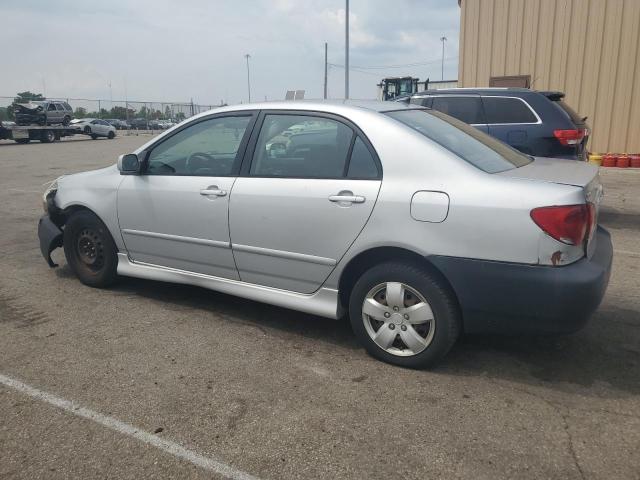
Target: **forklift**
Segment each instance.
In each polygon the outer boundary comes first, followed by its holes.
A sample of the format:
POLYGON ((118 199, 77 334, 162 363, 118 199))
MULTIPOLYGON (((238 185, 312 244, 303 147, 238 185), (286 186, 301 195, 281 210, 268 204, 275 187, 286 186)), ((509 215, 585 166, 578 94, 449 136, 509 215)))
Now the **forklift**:
POLYGON ((398 97, 409 96, 418 92, 420 84, 423 86, 422 91, 426 86, 426 82, 419 82, 419 78, 407 76, 408 77, 391 77, 383 78, 378 85, 379 92, 378 99, 383 101, 392 100, 398 97))

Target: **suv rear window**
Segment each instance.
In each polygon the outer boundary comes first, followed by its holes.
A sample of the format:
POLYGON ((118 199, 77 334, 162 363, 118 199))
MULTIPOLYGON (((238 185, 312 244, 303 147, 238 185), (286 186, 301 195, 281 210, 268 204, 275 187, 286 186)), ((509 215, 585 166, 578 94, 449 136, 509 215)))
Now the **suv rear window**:
POLYGON ((473 127, 440 112, 432 110, 412 109, 408 110, 387 112, 387 115, 422 134, 476 167, 488 173, 496 173, 520 167, 532 162, 531 158, 473 127))
POLYGON ((564 110, 569 116, 572 122, 577 125, 580 125, 584 123, 583 117, 581 116, 567 104, 563 100, 555 101, 553 102, 556 104, 564 110))
POLYGON ((536 123, 538 119, 527 104, 522 100, 518 98, 511 98, 484 96, 482 100, 484 104, 488 124, 517 124, 536 123))

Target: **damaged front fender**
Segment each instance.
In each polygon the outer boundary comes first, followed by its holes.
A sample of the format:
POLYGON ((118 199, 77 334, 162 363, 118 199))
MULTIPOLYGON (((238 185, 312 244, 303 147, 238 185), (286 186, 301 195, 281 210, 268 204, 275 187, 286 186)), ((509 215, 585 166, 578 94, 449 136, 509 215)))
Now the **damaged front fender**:
POLYGON ((61 247, 63 243, 63 232, 51 219, 47 213, 40 218, 38 226, 38 234, 41 252, 50 267, 53 268, 58 266, 51 258, 51 252, 55 249, 61 247))

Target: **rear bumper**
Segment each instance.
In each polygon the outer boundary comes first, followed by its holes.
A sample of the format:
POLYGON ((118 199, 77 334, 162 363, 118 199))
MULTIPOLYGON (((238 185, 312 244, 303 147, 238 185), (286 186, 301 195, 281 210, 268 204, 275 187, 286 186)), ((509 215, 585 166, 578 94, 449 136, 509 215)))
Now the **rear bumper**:
POLYGON ((604 228, 598 226, 595 252, 591 258, 585 258, 567 266, 559 267, 517 264, 437 256, 428 257, 451 283, 461 305, 465 331, 471 333, 488 332, 511 333, 570 333, 583 327, 593 312, 598 308, 608 285, 611 269, 613 250, 610 235, 604 228))
POLYGON ((54 249, 62 246, 63 240, 63 231, 50 219, 49 215, 43 215, 40 219, 38 225, 38 234, 41 253, 51 268, 58 266, 52 260, 50 254, 54 249))

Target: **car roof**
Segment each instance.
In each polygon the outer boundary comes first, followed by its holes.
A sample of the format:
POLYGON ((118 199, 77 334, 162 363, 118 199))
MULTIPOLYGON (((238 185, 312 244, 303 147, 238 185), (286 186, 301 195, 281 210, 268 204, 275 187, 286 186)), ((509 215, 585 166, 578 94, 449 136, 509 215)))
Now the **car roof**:
POLYGON ((490 96, 498 96, 507 94, 511 95, 526 94, 533 94, 542 93, 535 90, 531 90, 526 88, 506 87, 494 87, 472 88, 468 88, 450 88, 427 90, 415 93, 413 96, 425 96, 443 94, 458 94, 462 95, 467 94, 478 94, 490 96))
POLYGON ((192 118, 196 118, 208 115, 212 113, 219 113, 249 110, 302 110, 341 114, 347 114, 350 112, 366 110, 380 113, 400 110, 425 109, 422 106, 389 101, 367 100, 353 100, 305 100, 273 101, 223 106, 199 114, 192 118))

